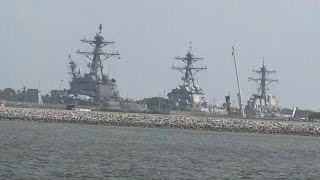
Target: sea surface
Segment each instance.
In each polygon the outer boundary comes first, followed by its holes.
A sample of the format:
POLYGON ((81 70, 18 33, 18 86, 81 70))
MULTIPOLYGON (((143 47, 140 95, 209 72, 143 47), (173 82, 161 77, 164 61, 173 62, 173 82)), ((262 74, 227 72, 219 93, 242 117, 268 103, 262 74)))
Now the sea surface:
POLYGON ((184 130, 126 127, 115 127, 69 124, 57 124, 11 121, 0 120, 0 179, 318 179, 320 175, 320 137, 312 137, 281 135, 271 135, 236 133, 228 133, 184 130))

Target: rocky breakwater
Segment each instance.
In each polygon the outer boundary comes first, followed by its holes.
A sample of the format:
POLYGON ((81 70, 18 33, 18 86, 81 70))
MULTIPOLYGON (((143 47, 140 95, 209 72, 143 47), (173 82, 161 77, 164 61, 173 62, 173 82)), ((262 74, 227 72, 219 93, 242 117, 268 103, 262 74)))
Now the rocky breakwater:
POLYGON ((185 129, 206 130, 213 131, 236 132, 264 133, 269 134, 293 134, 297 135, 320 136, 320 123, 283 121, 269 120, 256 120, 236 119, 205 117, 189 117, 177 116, 157 115, 135 114, 116 113, 96 112, 86 112, 70 111, 58 110, 36 109, 5 108, 0 110, 0 119, 30 121, 52 123, 66 123, 89 124, 98 125, 121 126, 155 127, 166 128, 185 129))

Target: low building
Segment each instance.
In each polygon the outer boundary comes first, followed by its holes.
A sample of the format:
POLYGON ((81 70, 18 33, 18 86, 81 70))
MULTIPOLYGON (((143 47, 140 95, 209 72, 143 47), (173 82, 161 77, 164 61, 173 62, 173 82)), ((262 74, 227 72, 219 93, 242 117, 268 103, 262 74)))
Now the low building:
POLYGON ((39 101, 39 90, 37 89, 24 89, 20 92, 19 90, 16 97, 17 102, 18 101, 23 102, 27 102, 38 103, 39 101))

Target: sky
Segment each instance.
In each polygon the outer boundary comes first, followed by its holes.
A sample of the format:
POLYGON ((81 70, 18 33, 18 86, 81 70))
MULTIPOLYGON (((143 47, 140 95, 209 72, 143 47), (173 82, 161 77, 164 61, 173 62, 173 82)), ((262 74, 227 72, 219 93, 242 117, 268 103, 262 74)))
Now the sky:
POLYGON ((116 78, 121 96, 139 99, 146 97, 163 96, 182 83, 180 72, 171 70, 172 65, 183 65, 174 59, 177 56, 185 56, 189 48, 189 42, 192 41, 192 52, 195 56, 204 58, 203 62, 198 63, 199 66, 207 66, 208 70, 196 74, 197 83, 205 91, 208 102, 222 103, 226 95, 231 94, 231 98, 236 101, 237 86, 233 59, 231 53, 235 44, 241 86, 244 103, 250 98, 251 94, 256 93, 256 86, 254 82, 249 82, 247 77, 254 76, 252 70, 261 67, 263 56, 268 69, 278 71, 272 78, 278 78, 281 83, 270 86, 268 93, 276 95, 282 107, 292 108, 296 106, 305 109, 320 110, 319 98, 320 56, 319 52, 320 44, 320 1, 316 0, 240 0, 97 0, 1 0, 0 5, 0 60, 1 64, 0 69, 1 74, 0 89, 11 87, 15 89, 21 89, 24 84, 28 88, 40 88, 43 94, 53 89, 68 88, 70 77, 68 73, 68 55, 71 54, 72 58, 79 64, 82 72, 86 72, 87 59, 75 53, 78 49, 85 50, 91 48, 80 42, 81 38, 93 39, 101 23, 103 27, 102 32, 105 39, 117 41, 115 45, 105 49, 110 52, 119 51, 122 59, 112 58, 103 63, 105 67, 110 67, 110 76, 116 78))

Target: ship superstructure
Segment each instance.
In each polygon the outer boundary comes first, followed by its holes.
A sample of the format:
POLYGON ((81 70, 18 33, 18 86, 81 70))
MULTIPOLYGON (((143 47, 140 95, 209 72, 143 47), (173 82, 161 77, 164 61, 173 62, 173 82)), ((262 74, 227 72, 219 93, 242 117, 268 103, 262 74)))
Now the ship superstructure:
POLYGON ((246 109, 245 109, 247 117, 273 117, 277 116, 280 112, 280 107, 278 102, 275 96, 273 95, 267 94, 268 86, 272 83, 279 83, 278 79, 269 78, 269 75, 274 74, 277 72, 275 70, 271 71, 268 70, 267 67, 264 62, 264 57, 263 59, 263 63, 259 70, 253 70, 254 73, 258 74, 258 77, 249 77, 248 80, 251 81, 255 82, 258 86, 257 90, 257 94, 252 94, 252 95, 248 102, 247 101, 246 109))
POLYGON ((79 50, 75 53, 83 55, 89 60, 87 67, 91 70, 81 75, 80 69, 77 69, 77 65, 75 61, 71 59, 71 57, 69 54, 69 66, 70 72, 68 73, 72 76, 72 80, 70 82, 70 94, 77 96, 81 95, 86 97, 91 98, 96 102, 102 103, 106 102, 115 101, 119 101, 119 92, 117 87, 116 80, 109 77, 103 71, 103 61, 115 56, 120 59, 118 52, 113 52, 109 53, 102 50, 109 45, 112 45, 116 42, 110 41, 105 41, 101 33, 102 26, 100 23, 99 31, 95 36, 93 40, 81 39, 82 43, 88 44, 92 47, 92 51, 81 51, 79 50))
POLYGON ((179 61, 181 61, 186 65, 182 66, 173 66, 172 69, 180 71, 183 75, 182 79, 183 83, 183 84, 174 89, 169 93, 168 94, 169 101, 175 108, 184 110, 203 111, 207 109, 207 102, 205 98, 205 95, 202 89, 197 85, 195 83, 194 75, 202 70, 206 70, 208 68, 206 67, 195 67, 194 64, 199 61, 203 61, 203 58, 199 58, 195 57, 194 56, 191 52, 192 50, 191 41, 190 43, 190 48, 185 57, 176 57, 175 59, 179 61))

